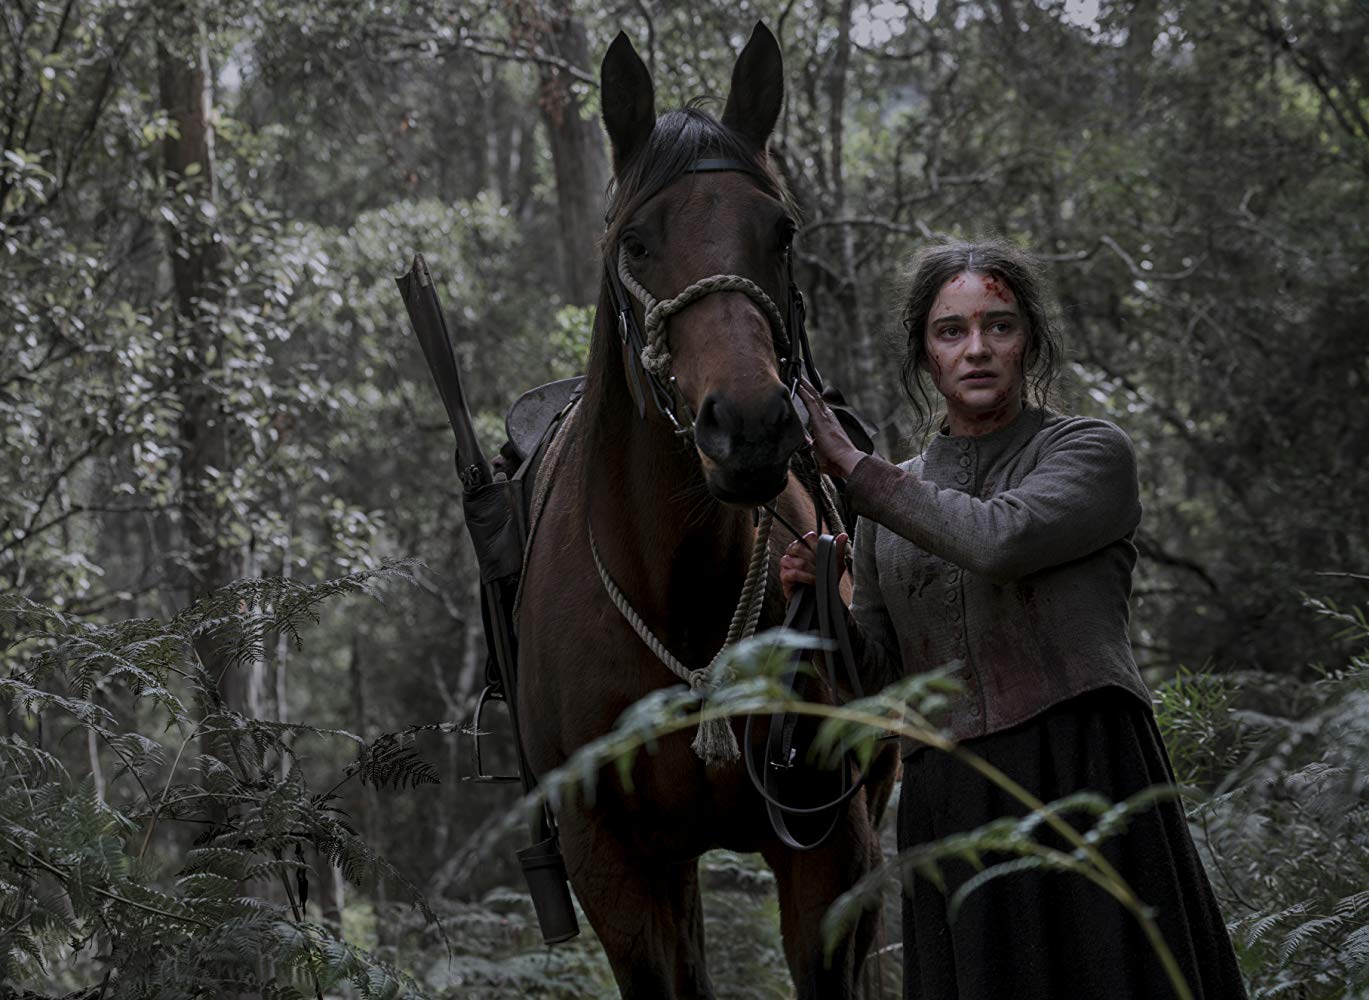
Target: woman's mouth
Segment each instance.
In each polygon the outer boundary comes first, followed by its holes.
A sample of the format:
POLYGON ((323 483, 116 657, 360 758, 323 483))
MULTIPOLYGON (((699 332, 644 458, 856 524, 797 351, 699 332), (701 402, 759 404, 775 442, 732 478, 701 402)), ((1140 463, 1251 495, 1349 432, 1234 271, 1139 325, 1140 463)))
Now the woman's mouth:
POLYGON ((991 382, 996 378, 995 374, 989 371, 975 370, 962 377, 962 381, 974 384, 991 382))

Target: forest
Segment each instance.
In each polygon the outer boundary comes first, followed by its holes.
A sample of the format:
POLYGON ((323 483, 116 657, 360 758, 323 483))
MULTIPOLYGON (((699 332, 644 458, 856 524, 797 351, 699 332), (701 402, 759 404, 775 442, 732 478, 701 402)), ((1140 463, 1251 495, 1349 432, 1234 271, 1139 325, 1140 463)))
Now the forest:
MULTIPOLYGON (((1131 635, 1251 997, 1369 998, 1369 3, 1364 0, 752 0, 591 4, 552 0, 2 0, 0 26, 0 995, 26 997, 616 997, 593 933, 544 947, 512 852, 526 843, 515 786, 473 782, 471 715, 485 682, 485 635, 447 421, 394 282, 420 251, 442 294, 482 443, 497 450, 507 406, 527 388, 582 372, 593 322, 611 158, 599 117, 599 60, 621 30, 652 69, 658 109, 696 102, 717 114, 733 62, 757 20, 771 28, 783 50, 787 99, 769 154, 804 214, 793 256, 818 365, 873 424, 886 457, 915 455, 925 432, 899 385, 898 277, 909 253, 938 236, 1001 235, 1041 255, 1057 295, 1067 353, 1058 406, 1115 421, 1135 443, 1143 498, 1131 635)), ((711 976, 722 997, 790 997, 771 875, 755 857, 718 851, 703 859, 711 976)), ((897 888, 882 894, 889 925, 876 975, 897 996, 897 888)), ((483 744, 487 769, 513 767, 507 734, 498 723, 483 744)))

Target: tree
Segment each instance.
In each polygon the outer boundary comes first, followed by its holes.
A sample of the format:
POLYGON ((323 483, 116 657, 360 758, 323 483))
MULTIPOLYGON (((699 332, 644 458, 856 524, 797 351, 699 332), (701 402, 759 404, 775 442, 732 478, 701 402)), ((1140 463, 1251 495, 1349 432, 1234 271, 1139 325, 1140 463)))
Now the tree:
POLYGON ((597 236, 603 225, 604 198, 609 176, 604 138, 597 118, 586 115, 588 86, 580 69, 590 63, 586 28, 573 14, 568 0, 548 0, 544 5, 530 0, 515 0, 512 6, 515 50, 529 50, 550 58, 537 62, 541 87, 537 102, 548 134, 555 174, 562 262, 566 302, 591 306, 597 299, 602 273, 596 248, 597 236))

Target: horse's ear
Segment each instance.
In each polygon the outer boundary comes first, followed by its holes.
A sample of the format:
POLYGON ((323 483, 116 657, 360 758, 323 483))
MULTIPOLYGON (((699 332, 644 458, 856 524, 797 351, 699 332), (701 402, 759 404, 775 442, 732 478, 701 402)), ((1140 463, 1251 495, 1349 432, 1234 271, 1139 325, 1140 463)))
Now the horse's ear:
POLYGON ((615 174, 621 174, 623 168, 650 136, 655 123, 654 90, 649 71, 636 52, 626 34, 620 31, 608 49, 601 66, 601 103, 603 119, 612 147, 615 174))
POLYGON ((763 22, 757 22, 750 38, 738 58, 733 70, 730 92, 722 118, 723 123, 746 136, 758 149, 763 150, 780 114, 784 93, 782 56, 777 41, 763 22))

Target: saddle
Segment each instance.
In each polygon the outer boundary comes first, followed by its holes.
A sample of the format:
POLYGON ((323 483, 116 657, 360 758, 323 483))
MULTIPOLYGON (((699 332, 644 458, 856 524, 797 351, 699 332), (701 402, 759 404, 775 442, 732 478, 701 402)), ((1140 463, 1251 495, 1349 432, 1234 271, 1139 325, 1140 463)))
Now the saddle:
POLYGON ((583 376, 548 383, 525 392, 508 410, 505 422, 507 438, 492 464, 494 482, 467 493, 464 502, 468 529, 476 549, 482 582, 500 581, 516 587, 522 575, 529 540, 534 503, 538 496, 539 472, 570 408, 583 391, 583 376))
POLYGON ((559 470, 575 408, 583 392, 584 376, 578 376, 539 386, 523 394, 511 407, 506 418, 507 441, 499 454, 518 464, 510 480, 511 490, 510 505, 520 524, 521 549, 519 574, 510 613, 515 631, 518 627, 522 593, 522 583, 540 515, 559 470))

